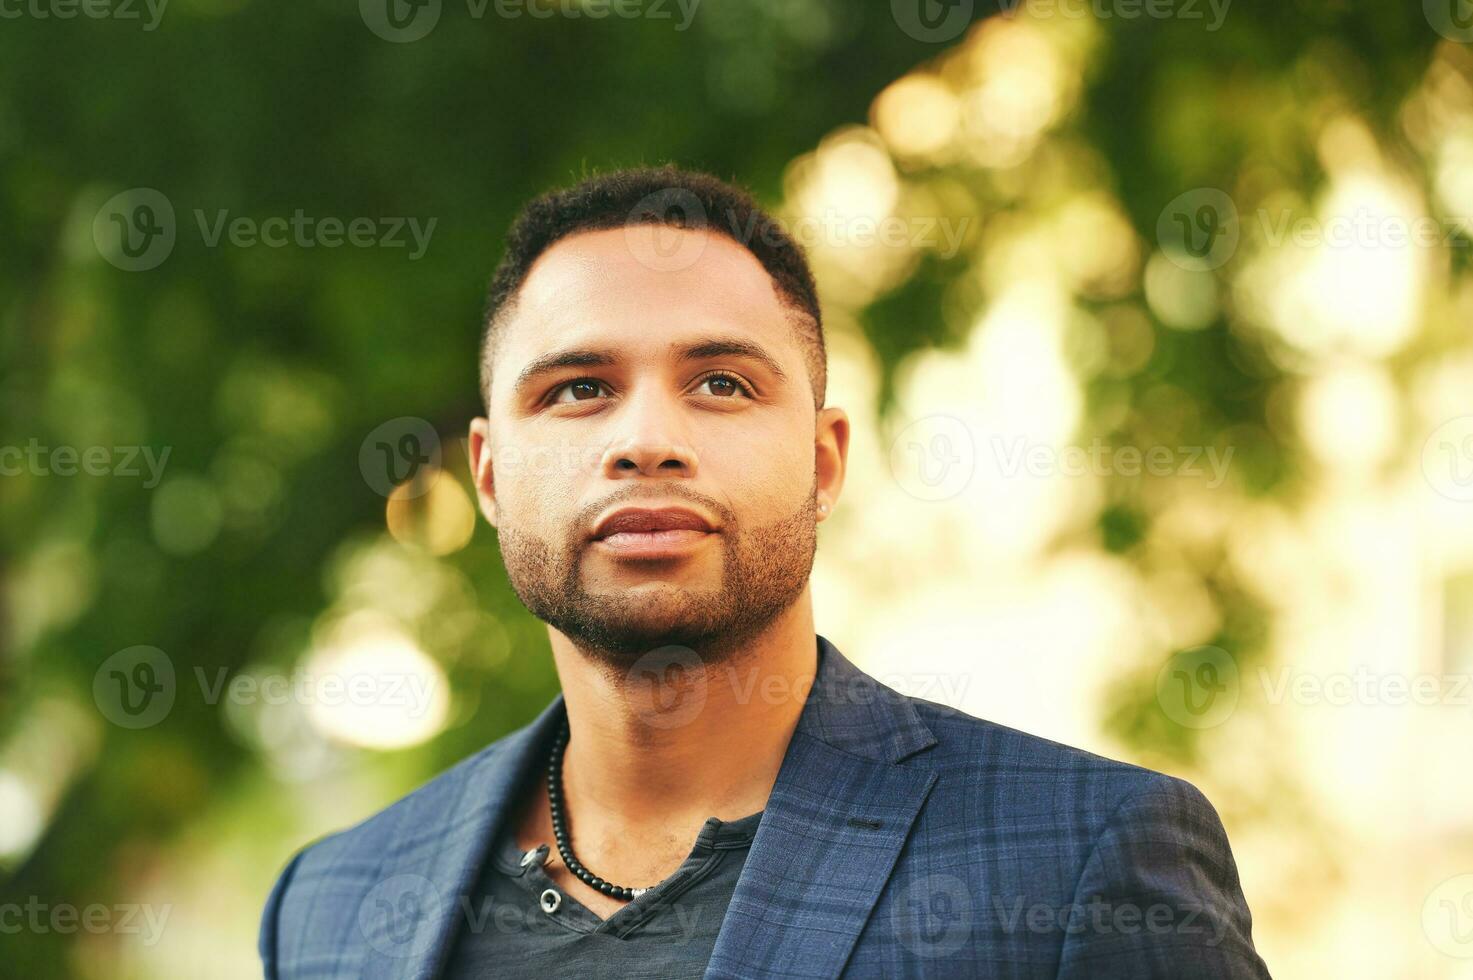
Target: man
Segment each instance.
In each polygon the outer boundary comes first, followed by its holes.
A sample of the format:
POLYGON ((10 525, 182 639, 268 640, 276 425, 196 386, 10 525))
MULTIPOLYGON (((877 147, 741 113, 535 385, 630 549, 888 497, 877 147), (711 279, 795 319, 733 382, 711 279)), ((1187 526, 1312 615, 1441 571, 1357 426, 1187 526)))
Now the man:
POLYGON ((283 871, 266 905, 259 946, 268 978, 565 976, 718 977, 1266 977, 1227 839, 1213 806, 1187 782, 1047 741, 889 690, 859 671, 815 629, 808 584, 819 522, 835 510, 845 471, 850 426, 843 410, 825 406, 825 349, 814 283, 799 247, 741 191, 708 176, 667 168, 609 173, 532 202, 516 221, 491 286, 481 363, 486 416, 471 423, 470 454, 482 511, 498 533, 511 587, 547 626, 562 692, 536 719, 365 822, 307 847, 283 871))

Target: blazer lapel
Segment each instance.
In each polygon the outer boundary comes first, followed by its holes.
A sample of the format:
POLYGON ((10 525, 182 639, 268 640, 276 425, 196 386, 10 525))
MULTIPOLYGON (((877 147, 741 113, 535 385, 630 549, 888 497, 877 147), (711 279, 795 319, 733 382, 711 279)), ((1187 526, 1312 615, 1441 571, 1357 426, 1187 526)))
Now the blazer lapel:
POLYGON ((565 709, 560 692, 534 721, 466 763, 468 771, 462 780, 444 780, 431 792, 410 797, 388 839, 393 842, 380 867, 375 891, 358 920, 371 950, 361 976, 367 980, 431 980, 443 967, 466 911, 462 901, 469 896, 489 848, 514 803, 516 790, 542 760, 565 709), (407 937, 402 928, 406 919, 414 924, 407 937), (412 908, 413 918, 399 913, 412 908))
POLYGON ((801 715, 719 933, 705 976, 711 978, 780 975, 786 977, 838 977, 888 878, 917 815, 938 776, 930 768, 897 764, 937 741, 907 699, 856 669, 827 639, 818 636, 819 662, 815 683, 801 715))

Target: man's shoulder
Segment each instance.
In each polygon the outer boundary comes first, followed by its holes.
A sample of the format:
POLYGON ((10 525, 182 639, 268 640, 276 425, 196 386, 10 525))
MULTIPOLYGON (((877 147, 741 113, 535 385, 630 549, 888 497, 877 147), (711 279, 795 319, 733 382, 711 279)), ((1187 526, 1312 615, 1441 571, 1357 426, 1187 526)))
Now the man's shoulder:
POLYGON ((827 659, 827 679, 810 734, 847 750, 890 759, 905 767, 934 771, 937 777, 930 802, 941 801, 941 820, 952 806, 963 808, 962 819, 973 819, 983 811, 1004 820, 1068 821, 1078 829, 1097 826, 1100 813, 1110 814, 1131 799, 1179 801, 1190 810, 1205 809, 1216 818, 1203 794, 1183 779, 969 714, 955 706, 898 691, 841 655, 828 639, 819 637, 827 659))
POLYGON ((430 868, 438 861, 453 862, 486 834, 491 817, 529 757, 527 753, 537 720, 500 738, 352 826, 324 835, 299 849, 276 878, 263 911, 258 946, 268 977, 287 975, 286 963, 294 971, 322 960, 351 975, 352 956, 368 955, 365 943, 384 942, 362 919, 382 902, 441 901, 444 882, 424 877, 413 868, 430 868), (343 944, 345 935, 363 940, 343 944))
POLYGON ((1119 760, 968 714, 951 706, 910 696, 906 697, 938 742, 915 759, 939 772, 942 784, 964 793, 984 794, 993 804, 1047 799, 1056 811, 1085 812, 1105 819, 1132 802, 1158 800, 1194 810, 1202 809, 1214 821, 1218 816, 1203 793, 1187 780, 1140 765, 1119 760))
MULTIPOLYGON (((949 901, 973 902, 973 948, 990 950, 988 963, 1039 961, 1042 973, 1063 977, 1152 976, 1269 977, 1252 943, 1252 922, 1226 832, 1217 811, 1199 789, 1186 780, 966 714, 950 706, 909 697, 917 717, 936 741, 899 764, 930 769, 937 776, 896 872, 907 901, 919 890, 943 888, 949 901)), ((880 928, 873 940, 877 956, 885 956, 886 933, 880 928)))
POLYGON ((1237 873, 1221 816, 1202 791, 1183 778, 1105 756, 967 714, 952 707, 911 698, 918 715, 935 736, 936 744, 901 764, 928 767, 938 775, 921 818, 921 834, 934 847, 954 849, 959 858, 984 862, 994 886, 1049 891, 1066 900, 1099 862, 1117 870, 1149 866, 1152 855, 1176 854, 1179 867, 1196 866, 1236 895, 1237 873), (1019 854, 1030 855, 1027 861, 1011 860, 1019 854), (1004 884, 1010 874, 1018 877, 1011 885, 1004 884))

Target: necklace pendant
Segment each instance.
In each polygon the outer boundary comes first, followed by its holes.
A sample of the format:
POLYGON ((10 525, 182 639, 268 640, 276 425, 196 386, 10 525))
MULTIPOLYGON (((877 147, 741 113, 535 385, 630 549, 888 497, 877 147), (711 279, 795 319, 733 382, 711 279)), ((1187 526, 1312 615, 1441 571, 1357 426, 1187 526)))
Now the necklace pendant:
POLYGON ((647 892, 649 890, 648 886, 643 888, 635 888, 631 889, 633 897, 638 897, 647 892))

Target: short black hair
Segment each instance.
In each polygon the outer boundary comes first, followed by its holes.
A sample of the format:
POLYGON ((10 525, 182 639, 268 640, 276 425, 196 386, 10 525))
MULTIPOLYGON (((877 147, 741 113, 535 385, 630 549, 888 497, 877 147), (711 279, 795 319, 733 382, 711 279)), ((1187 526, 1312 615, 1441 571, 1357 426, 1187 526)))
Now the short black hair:
POLYGON ((548 192, 528 202, 513 221, 506 237, 506 250, 490 281, 482 327, 480 370, 482 396, 489 414, 492 364, 498 327, 537 258, 556 242, 575 233, 645 224, 657 224, 722 233, 750 251, 768 272, 780 297, 792 308, 794 323, 805 357, 817 409, 824 405, 826 382, 826 354, 820 305, 813 277, 802 248, 775 219, 758 206, 747 191, 707 173, 667 166, 626 169, 590 176, 569 187, 548 192))

